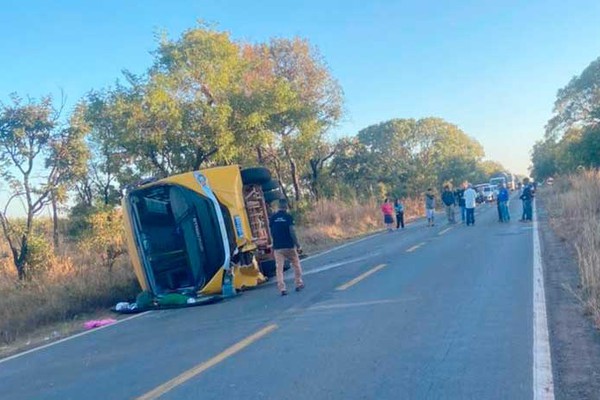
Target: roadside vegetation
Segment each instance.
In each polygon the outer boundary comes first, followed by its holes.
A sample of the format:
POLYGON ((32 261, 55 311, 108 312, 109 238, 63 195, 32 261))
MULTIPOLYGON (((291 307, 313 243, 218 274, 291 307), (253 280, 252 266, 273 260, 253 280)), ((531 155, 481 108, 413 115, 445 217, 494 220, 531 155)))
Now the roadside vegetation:
POLYGON ((505 170, 500 164, 486 159, 482 146, 459 127, 440 118, 395 118, 334 137, 333 132, 344 117, 344 92, 319 51, 304 38, 274 38, 257 44, 233 39, 229 33, 202 24, 175 38, 161 37, 153 54, 153 62, 144 73, 125 72, 114 86, 92 90, 69 109, 50 95, 38 100, 14 94, 9 102, 0 105, 0 172, 2 176, 0 203, 1 252, 0 273, 0 341, 8 343, 39 327, 81 315, 133 297, 138 290, 126 256, 119 205, 126 187, 146 177, 161 177, 202 168, 230 164, 268 166, 297 217, 301 238, 308 252, 381 229, 380 203, 385 196, 404 198, 408 220, 422 213, 422 193, 430 187, 438 191, 443 184, 458 184, 464 181, 486 182, 492 174, 505 170))
POLYGON ((537 181, 542 181, 549 177, 568 174, 585 169, 600 168, 600 57, 590 64, 580 75, 575 77, 563 88, 559 90, 554 107, 554 116, 547 122, 544 140, 537 141, 532 152, 532 175, 537 181))
POLYGON ((575 77, 563 88, 558 91, 553 117, 547 123, 545 137, 534 146, 532 153, 532 173, 537 182, 552 177, 555 183, 548 191, 548 211, 551 217, 552 226, 563 239, 575 248, 578 259, 583 296, 582 300, 600 328, 600 173, 598 169, 600 165, 600 57, 589 65, 580 75, 575 77))
POLYGON ((562 239, 571 245, 576 251, 583 297, 581 299, 598 327, 600 328, 600 188, 600 171, 587 171, 559 179, 545 195, 552 226, 562 239))

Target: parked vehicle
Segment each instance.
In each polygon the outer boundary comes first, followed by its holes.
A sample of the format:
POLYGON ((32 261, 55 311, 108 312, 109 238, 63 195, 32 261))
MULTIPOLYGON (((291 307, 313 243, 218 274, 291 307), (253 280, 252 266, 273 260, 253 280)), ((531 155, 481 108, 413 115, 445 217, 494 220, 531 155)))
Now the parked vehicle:
POLYGON ((224 280, 231 278, 234 288, 239 289, 257 286, 275 273, 271 238, 268 221, 269 211, 268 202, 278 199, 281 195, 278 184, 272 181, 269 171, 264 168, 241 169, 235 165, 207 169, 185 173, 158 180, 151 179, 129 188, 123 200, 123 206, 128 247, 134 271, 143 290, 157 295, 171 293, 215 294, 221 292, 224 280))
POLYGON ((494 185, 486 185, 482 187, 482 191, 484 198, 486 202, 494 202, 496 198, 496 194, 495 190, 496 186, 494 185))
POLYGON ((494 189, 496 187, 488 184, 480 184, 474 186, 475 190, 476 190, 478 195, 476 199, 478 203, 491 202, 495 201, 496 196, 494 189))
POLYGON ((477 194, 476 201, 477 204, 480 204, 485 202, 485 197, 483 194, 483 187, 487 184, 477 184, 479 185, 474 185, 473 187, 477 194))
POLYGON ((491 178, 489 183, 492 185, 500 186, 502 184, 506 185, 507 183, 507 178, 504 176, 499 176, 491 178))
POLYGON ((504 172, 496 174, 490 179, 489 183, 492 185, 500 186, 503 182, 506 186, 508 190, 512 191, 516 189, 516 180, 514 175, 510 173, 504 172))

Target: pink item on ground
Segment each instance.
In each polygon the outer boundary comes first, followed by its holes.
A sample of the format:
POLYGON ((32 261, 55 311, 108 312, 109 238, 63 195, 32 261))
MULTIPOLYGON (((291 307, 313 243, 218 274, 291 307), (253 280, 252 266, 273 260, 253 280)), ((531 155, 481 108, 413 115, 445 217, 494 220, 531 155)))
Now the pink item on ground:
POLYGON ((88 330, 112 324, 116 322, 116 320, 114 319, 108 318, 110 319, 95 320, 91 320, 84 323, 84 328, 88 330))

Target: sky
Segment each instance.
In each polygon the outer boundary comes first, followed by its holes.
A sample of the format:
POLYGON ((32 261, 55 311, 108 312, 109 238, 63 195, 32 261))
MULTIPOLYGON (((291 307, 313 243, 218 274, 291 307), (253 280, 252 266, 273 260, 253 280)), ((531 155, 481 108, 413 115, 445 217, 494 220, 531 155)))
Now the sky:
POLYGON ((356 134, 361 128, 393 118, 441 117, 455 124, 482 143, 488 159, 498 160, 512 172, 527 175, 531 146, 543 136, 545 122, 550 118, 557 90, 600 55, 600 1, 531 0, 471 1, 400 1, 308 0, 304 1, 114 0, 90 1, 2 1, 0 15, 0 101, 6 101, 10 92, 36 97, 50 93, 59 98, 62 90, 70 107, 88 91, 109 86, 122 76, 123 68, 141 74, 150 66, 157 33, 165 31, 173 39, 202 20, 214 23, 237 39, 254 42, 265 41, 272 37, 302 36, 317 46, 344 90, 346 115, 333 134, 337 136, 356 134))

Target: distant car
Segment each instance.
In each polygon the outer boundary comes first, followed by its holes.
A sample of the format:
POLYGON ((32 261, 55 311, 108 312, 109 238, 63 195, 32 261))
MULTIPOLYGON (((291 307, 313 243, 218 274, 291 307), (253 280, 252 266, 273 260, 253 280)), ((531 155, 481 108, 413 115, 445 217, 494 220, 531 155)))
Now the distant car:
POLYGON ((483 193, 483 187, 484 187, 488 184, 477 184, 479 185, 474 185, 473 188, 477 193, 476 202, 478 204, 484 203, 485 201, 485 197, 483 193))
POLYGON ((486 202, 494 202, 496 198, 495 187, 496 186, 488 185, 482 188, 482 193, 486 202))
POLYGON ((485 184, 481 184, 479 185, 475 185, 475 189, 478 193, 477 200, 478 203, 491 202, 495 201, 496 196, 495 191, 495 185, 485 184))

